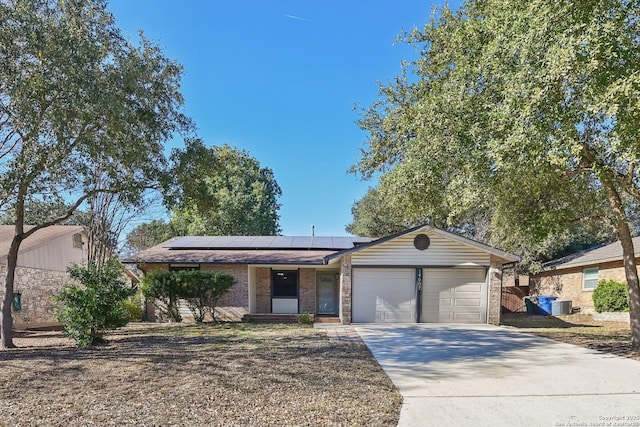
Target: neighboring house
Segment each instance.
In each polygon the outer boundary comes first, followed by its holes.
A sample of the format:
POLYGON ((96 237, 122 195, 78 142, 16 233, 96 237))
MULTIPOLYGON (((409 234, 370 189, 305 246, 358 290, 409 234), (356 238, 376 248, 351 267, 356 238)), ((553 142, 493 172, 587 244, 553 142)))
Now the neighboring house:
MULTIPOLYGON (((580 307, 582 313, 594 313, 592 294, 600 280, 614 280, 622 282, 626 282, 624 269, 621 243, 619 241, 606 245, 601 245, 545 264, 542 272, 532 277, 530 281, 530 295, 548 295, 557 296, 563 300, 572 300, 572 307, 580 307)), ((640 261, 640 237, 634 237, 633 242, 635 250, 636 261, 640 261)))
MULTIPOLYGON (((44 228, 36 232, 21 243, 15 275, 14 289, 13 320, 15 326, 46 324, 54 322, 54 304, 51 300, 52 296, 60 291, 64 284, 69 279, 67 268, 73 264, 80 264, 86 261, 87 256, 86 251, 87 234, 83 227, 57 225, 44 228)), ((1 225, 0 230, 0 295, 4 294, 4 287, 7 270, 7 256, 15 230, 14 225, 1 225)))
POLYGON ((339 317, 342 323, 409 322, 500 323, 501 273, 503 264, 518 261, 517 256, 430 226, 419 226, 376 240, 354 237, 336 237, 234 236, 218 237, 196 236, 178 237, 139 253, 124 262, 133 262, 145 273, 154 270, 196 269, 221 271, 234 275, 238 281, 220 301, 217 316, 231 320, 238 320, 246 314, 289 313, 308 313, 339 317))

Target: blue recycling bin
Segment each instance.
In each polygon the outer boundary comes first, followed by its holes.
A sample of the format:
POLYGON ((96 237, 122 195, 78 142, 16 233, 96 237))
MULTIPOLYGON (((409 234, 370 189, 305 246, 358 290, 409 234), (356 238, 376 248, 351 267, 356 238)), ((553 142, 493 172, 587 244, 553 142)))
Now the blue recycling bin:
POLYGON ((556 300, 559 297, 555 296, 538 296, 538 305, 540 309, 540 314, 544 315, 548 315, 547 316, 552 314, 552 301, 556 300))

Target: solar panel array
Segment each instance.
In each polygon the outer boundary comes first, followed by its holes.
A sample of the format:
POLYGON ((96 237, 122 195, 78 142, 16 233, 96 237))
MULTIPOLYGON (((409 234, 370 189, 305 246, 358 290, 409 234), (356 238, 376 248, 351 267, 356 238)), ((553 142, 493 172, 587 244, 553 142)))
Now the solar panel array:
POLYGON ((171 249, 335 249, 337 250, 353 248, 355 245, 369 242, 373 239, 358 237, 303 236, 184 236, 170 242, 165 247, 171 249))

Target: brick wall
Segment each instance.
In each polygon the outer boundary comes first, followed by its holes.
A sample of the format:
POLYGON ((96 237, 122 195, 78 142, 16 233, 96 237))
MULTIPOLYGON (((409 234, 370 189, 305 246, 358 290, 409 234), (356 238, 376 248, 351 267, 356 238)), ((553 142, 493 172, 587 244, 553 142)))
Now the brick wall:
POLYGON ((501 307, 502 266, 502 260, 492 254, 490 259, 489 280, 489 294, 487 310, 488 314, 487 323, 496 325, 500 325, 501 307))
MULTIPOLYGON (((22 307, 20 311, 12 311, 14 325, 19 326, 28 324, 32 326, 42 324, 57 323, 54 314, 55 303, 50 299, 62 289, 63 285, 71 280, 66 272, 56 271, 25 267, 17 267, 14 284, 14 292, 21 292, 21 297, 22 307)), ((0 265, 0 299, 4 294, 4 286, 6 278, 6 264, 0 265)))
POLYGON ((572 300, 572 307, 580 307, 582 313, 592 313, 595 311, 592 298, 593 290, 582 290, 583 278, 583 272, 585 268, 599 267, 598 276, 598 280, 614 280, 622 282, 626 282, 626 278, 622 261, 604 263, 597 266, 584 266, 565 269, 559 271, 553 270, 540 273, 532 278, 530 288, 531 295, 547 295, 556 296, 560 299, 565 300, 572 300))
POLYGON ((230 274, 236 278, 236 282, 228 292, 220 298, 217 305, 215 314, 217 320, 230 321, 240 321, 245 314, 249 313, 249 295, 248 272, 248 267, 245 265, 214 264, 216 265, 201 265, 202 271, 215 271, 230 274))
POLYGON ((271 269, 266 267, 258 267, 256 270, 256 313, 271 313, 271 269))
POLYGON ((340 319, 343 324, 351 324, 352 314, 352 276, 351 255, 349 254, 342 257, 341 262, 340 285, 340 319))
POLYGON ((303 268, 299 270, 299 308, 300 312, 304 312, 315 313, 316 309, 316 270, 313 268, 303 268))

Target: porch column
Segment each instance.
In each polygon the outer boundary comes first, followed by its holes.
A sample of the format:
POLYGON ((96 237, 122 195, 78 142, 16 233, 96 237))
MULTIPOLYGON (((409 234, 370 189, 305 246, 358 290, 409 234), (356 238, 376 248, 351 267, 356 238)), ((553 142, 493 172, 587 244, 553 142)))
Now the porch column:
POLYGON ((342 324, 351 324, 352 314, 352 280, 351 275, 352 271, 351 262, 351 254, 347 254, 341 258, 340 287, 340 319, 342 324))

